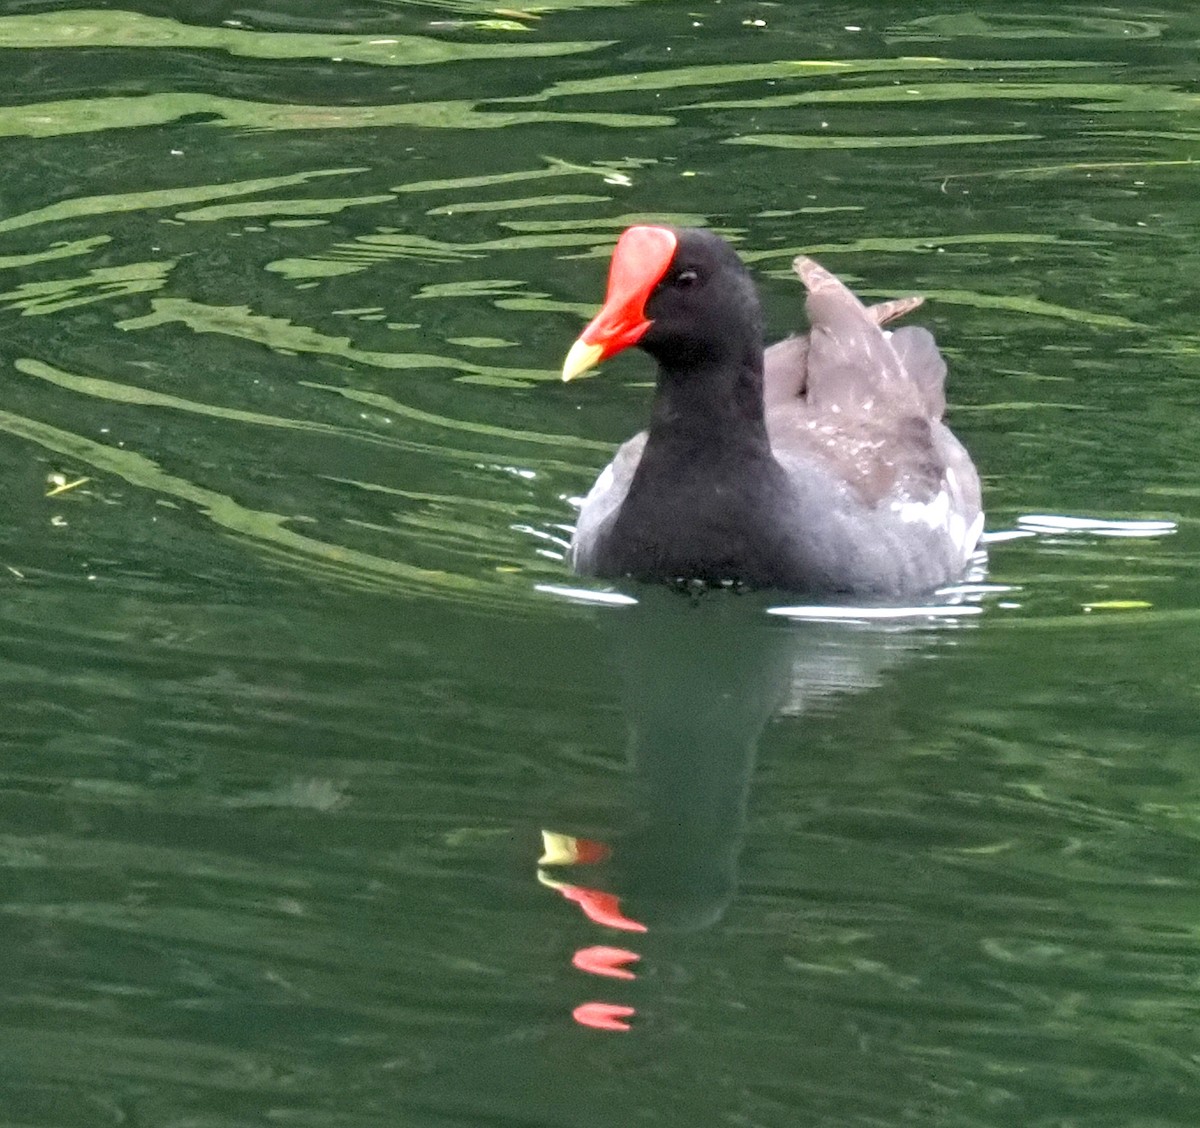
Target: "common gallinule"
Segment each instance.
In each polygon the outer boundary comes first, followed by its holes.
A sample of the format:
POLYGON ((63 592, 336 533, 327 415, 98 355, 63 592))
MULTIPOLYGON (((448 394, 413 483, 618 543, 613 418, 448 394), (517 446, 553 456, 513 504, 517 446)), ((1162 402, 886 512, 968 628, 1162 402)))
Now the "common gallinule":
POLYGON ((562 368, 565 381, 633 344, 655 357, 659 369, 649 428, 622 445, 583 501, 569 556, 576 573, 601 577, 736 583, 808 593, 847 593, 896 597, 924 592, 961 577, 983 527, 979 479, 969 455, 942 421, 946 366, 929 331, 911 326, 886 333, 881 325, 921 303, 918 297, 866 307, 833 275, 805 256, 793 264, 806 287, 810 333, 763 349, 760 303, 748 270, 728 242, 706 230, 640 225, 625 230, 614 248, 605 303, 572 347, 562 368))

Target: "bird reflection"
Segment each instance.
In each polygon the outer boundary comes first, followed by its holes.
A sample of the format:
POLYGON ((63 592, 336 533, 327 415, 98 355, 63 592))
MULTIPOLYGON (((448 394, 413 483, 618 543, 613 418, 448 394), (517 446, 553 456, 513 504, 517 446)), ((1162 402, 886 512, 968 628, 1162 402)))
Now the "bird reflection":
MULTIPOLYGON (((641 592, 636 605, 606 608, 599 616, 619 678, 628 734, 627 750, 632 786, 628 827, 609 844, 546 830, 538 879, 577 905, 588 918, 633 945, 644 932, 702 930, 719 921, 735 894, 752 778, 759 740, 768 721, 780 711, 797 716, 835 695, 862 691, 880 684, 884 672, 931 637, 930 632, 892 622, 830 621, 795 608, 796 620, 769 615, 764 596, 718 591, 696 596, 660 589, 641 592)), ((578 951, 572 963, 582 971, 615 979, 634 978, 639 953, 628 947, 599 945, 578 951)), ((628 1030, 632 1009, 608 1003, 584 1003, 574 1013, 577 1022, 602 1029, 628 1030)), ((834 607, 827 618, 845 618, 848 609, 834 607)), ((963 616, 979 609, 970 605, 959 609, 963 616)))

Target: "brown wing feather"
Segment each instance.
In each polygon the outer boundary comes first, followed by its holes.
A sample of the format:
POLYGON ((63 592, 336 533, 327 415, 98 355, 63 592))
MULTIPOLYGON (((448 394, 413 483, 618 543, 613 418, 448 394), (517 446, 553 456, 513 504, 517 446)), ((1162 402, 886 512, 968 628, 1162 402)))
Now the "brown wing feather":
MULTIPOLYGON (((807 388, 810 341, 808 333, 783 339, 768 347, 764 354, 764 400, 767 407, 804 395, 807 388)), ((864 307, 867 315, 880 327, 912 312, 923 304, 925 298, 913 295, 890 300, 864 307)))
POLYGON ((812 328, 808 336, 791 338, 771 347, 766 353, 765 394, 771 445, 778 452, 816 458, 856 493, 865 504, 874 505, 887 496, 921 499, 934 496, 942 487, 945 460, 941 440, 946 365, 929 331, 909 326, 886 334, 881 326, 917 308, 923 300, 913 295, 867 307, 829 271, 802 255, 793 265, 808 291, 806 306, 812 328))

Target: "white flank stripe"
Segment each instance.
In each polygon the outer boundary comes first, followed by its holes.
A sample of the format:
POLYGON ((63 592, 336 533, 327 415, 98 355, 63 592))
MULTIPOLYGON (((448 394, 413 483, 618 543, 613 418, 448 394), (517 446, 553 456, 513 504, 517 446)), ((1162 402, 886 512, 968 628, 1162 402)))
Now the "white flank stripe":
POLYGON ((950 496, 947 490, 942 490, 930 502, 893 502, 891 507, 905 523, 922 523, 934 530, 942 529, 946 527, 950 517, 950 496))

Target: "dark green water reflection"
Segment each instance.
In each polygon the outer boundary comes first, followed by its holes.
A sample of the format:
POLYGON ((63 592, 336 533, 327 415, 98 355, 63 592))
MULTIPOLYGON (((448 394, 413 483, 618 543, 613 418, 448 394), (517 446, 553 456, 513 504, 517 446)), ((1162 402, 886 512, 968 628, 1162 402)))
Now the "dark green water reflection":
POLYGON ((1180 1, 1134 12, 1099 6, 904 4, 541 2, 530 7, 445 3, 143 5, 139 10, 0 3, 0 458, 6 503, 0 521, 0 929, 0 1121, 20 1128, 674 1125, 1191 1128, 1200 1106, 1200 764, 1196 756, 1200 542, 1197 11, 1180 1), (580 605, 560 559, 578 495, 647 411, 649 364, 634 354, 569 389, 556 379, 562 354, 601 295, 607 253, 622 226, 646 218, 711 225, 734 240, 758 274, 775 336, 802 323, 792 256, 810 252, 872 298, 919 292, 952 366, 952 420, 982 468, 992 541, 987 581, 949 619, 853 624, 769 615, 758 597, 580 605))

